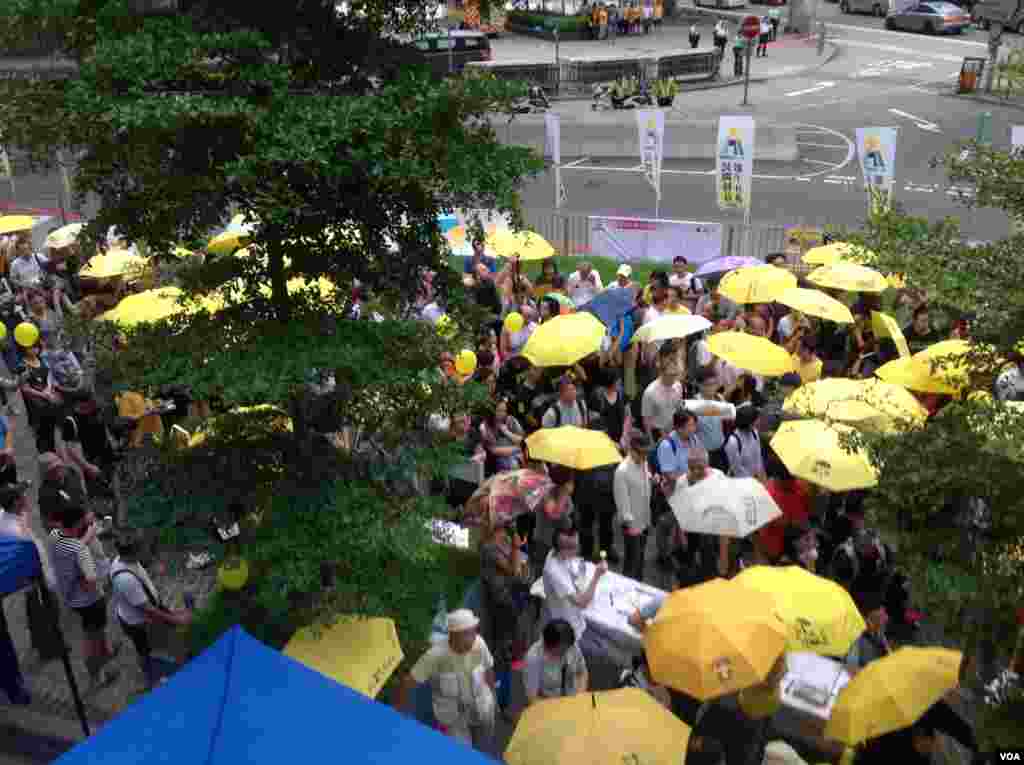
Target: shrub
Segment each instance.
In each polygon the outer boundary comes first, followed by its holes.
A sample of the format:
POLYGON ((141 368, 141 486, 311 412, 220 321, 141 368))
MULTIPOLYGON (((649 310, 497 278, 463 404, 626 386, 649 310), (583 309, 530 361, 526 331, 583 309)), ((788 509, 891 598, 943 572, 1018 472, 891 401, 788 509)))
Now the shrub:
POLYGON ((560 34, 577 33, 586 28, 587 20, 586 16, 564 16, 556 14, 536 12, 510 11, 506 15, 506 24, 526 27, 532 30, 538 28, 548 31, 558 28, 560 34))

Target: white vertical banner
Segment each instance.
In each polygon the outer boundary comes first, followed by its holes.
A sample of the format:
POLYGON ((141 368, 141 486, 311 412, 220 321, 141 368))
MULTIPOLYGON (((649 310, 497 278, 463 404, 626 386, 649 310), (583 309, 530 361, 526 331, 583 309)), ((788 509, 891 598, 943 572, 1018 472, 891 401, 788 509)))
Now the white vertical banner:
POLYGON ((567 193, 561 178, 560 129, 560 117, 557 113, 545 112, 545 156, 550 157, 554 167, 555 183, 555 206, 557 210, 567 201, 567 193))
MULTIPOLYGON (((880 194, 887 204, 891 203, 893 193, 895 173, 896 147, 899 128, 893 127, 870 127, 855 129, 858 155, 866 188, 869 194, 880 194)), ((869 197, 869 203, 873 197, 869 197)))
POLYGON ((660 201, 661 195, 660 178, 663 154, 665 119, 664 110, 639 110, 636 112, 638 131, 638 142, 640 150, 640 158, 645 177, 651 185, 660 201))
POLYGON ((1018 125, 1014 126, 1011 126, 1011 132, 1010 136, 1011 142, 1011 151, 1014 153, 1021 153, 1024 149, 1024 126, 1018 125))
POLYGON ((749 211, 751 194, 753 162, 755 142, 755 122, 753 117, 742 115, 737 116, 721 116, 719 120, 716 159, 716 182, 718 205, 720 209, 749 211))
POLYGON ((545 156, 550 158, 555 165, 561 165, 560 150, 560 115, 549 112, 545 113, 546 140, 545 143, 545 156))

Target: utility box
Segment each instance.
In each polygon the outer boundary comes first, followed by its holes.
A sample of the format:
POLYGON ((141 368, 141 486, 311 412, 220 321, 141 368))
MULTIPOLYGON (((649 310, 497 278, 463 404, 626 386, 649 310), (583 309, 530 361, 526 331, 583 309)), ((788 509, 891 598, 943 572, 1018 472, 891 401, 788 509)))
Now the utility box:
POLYGON ((958 93, 975 93, 986 63, 986 59, 973 57, 965 57, 963 61, 959 77, 958 93))

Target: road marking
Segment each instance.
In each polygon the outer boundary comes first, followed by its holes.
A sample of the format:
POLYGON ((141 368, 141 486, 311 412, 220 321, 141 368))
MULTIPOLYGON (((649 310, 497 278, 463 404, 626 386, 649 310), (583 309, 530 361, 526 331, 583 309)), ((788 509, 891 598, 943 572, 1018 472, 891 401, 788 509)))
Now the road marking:
POLYGON ((941 133, 941 130, 937 124, 897 109, 890 108, 889 112, 898 116, 901 116, 914 122, 918 128, 934 133, 941 133))
POLYGON ((848 147, 844 144, 845 145, 835 144, 821 144, 815 143, 805 142, 798 140, 797 144, 801 146, 806 146, 816 148, 845 149, 848 147))
POLYGON ((815 164, 824 165, 830 167, 834 167, 834 163, 806 158, 803 158, 802 161, 815 164))
POLYGON ((841 37, 842 44, 854 47, 860 47, 891 52, 956 63, 962 63, 962 57, 910 48, 866 42, 867 41, 852 41, 841 37))
MULTIPOLYGON (((876 29, 868 27, 827 22, 825 27, 829 30, 851 31, 859 33, 863 33, 867 31, 873 34, 896 37, 904 37, 908 39, 923 40, 919 34, 894 30, 876 29)), ((980 47, 987 47, 987 43, 974 41, 962 40, 944 40, 945 43, 967 46, 980 47)))
POLYGON ((933 66, 933 62, 894 60, 886 60, 851 75, 852 78, 877 77, 889 72, 894 69, 901 70, 909 70, 929 67, 933 66))
POLYGON ((800 90, 786 93, 785 96, 790 97, 813 93, 836 86, 835 82, 828 81, 826 82, 822 82, 815 86, 800 90))

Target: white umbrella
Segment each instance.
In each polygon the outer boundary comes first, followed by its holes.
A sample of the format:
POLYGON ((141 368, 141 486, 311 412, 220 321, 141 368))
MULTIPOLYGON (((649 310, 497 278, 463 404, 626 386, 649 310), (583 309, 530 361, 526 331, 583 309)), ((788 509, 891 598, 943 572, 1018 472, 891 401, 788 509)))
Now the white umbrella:
POLYGON ((675 492, 669 501, 682 531, 739 538, 745 537, 782 515, 781 510, 760 482, 752 478, 733 478, 717 475, 675 492))
POLYGON ((675 314, 661 317, 643 326, 634 333, 631 342, 651 342, 685 337, 702 332, 712 327, 712 323, 702 316, 686 314, 675 314))

